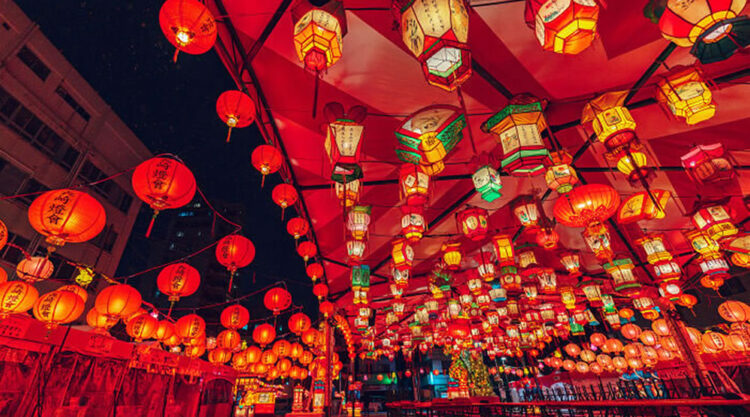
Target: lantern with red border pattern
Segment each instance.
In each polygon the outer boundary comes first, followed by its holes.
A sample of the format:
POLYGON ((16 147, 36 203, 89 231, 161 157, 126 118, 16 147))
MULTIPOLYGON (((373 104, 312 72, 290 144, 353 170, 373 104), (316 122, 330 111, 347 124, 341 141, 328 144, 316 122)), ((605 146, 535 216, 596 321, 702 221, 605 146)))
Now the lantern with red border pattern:
POLYGON ((427 227, 426 222, 423 214, 424 210, 422 206, 403 205, 401 208, 402 213, 401 222, 401 233, 409 243, 413 244, 420 241, 427 227))
POLYGON ((736 172, 733 167, 738 165, 736 160, 726 151, 721 143, 716 143, 709 145, 698 145, 686 154, 680 157, 682 166, 684 167, 686 172, 693 181, 701 185, 708 183, 719 182, 736 177, 736 172))
POLYGON ((456 218, 458 230, 468 239, 476 241, 484 239, 487 233, 489 225, 488 222, 488 212, 484 209, 475 207, 465 209, 458 213, 456 218))
POLYGON ((525 18, 526 24, 534 30, 538 41, 544 50, 565 54, 575 55, 588 48, 597 36, 597 24, 599 12, 599 6, 596 0, 526 0, 525 18))
POLYGON ((399 177, 399 181, 401 198, 405 199, 407 205, 413 205, 418 206, 427 204, 430 186, 430 176, 423 171, 419 165, 407 163, 401 166, 399 177))
MULTIPOLYGON (((335 102, 327 103, 323 110, 327 121, 326 130, 326 138, 324 144, 325 149, 333 168, 332 178, 338 174, 337 169, 346 171, 350 170, 352 165, 358 165, 360 161, 360 155, 364 130, 363 121, 368 113, 364 106, 353 106, 346 112, 342 104, 335 102)), ((354 176, 350 179, 359 179, 354 176)))
POLYGON ((480 253, 476 259, 478 265, 476 270, 481 277, 487 282, 491 282, 495 278, 496 272, 495 266, 490 252, 485 251, 480 248, 480 253))
POLYGON ((342 57, 342 40, 347 31, 347 25, 343 2, 339 0, 330 0, 320 7, 316 7, 308 1, 300 0, 295 3, 291 10, 292 17, 294 24, 294 47, 300 61, 304 63, 306 69, 318 72, 330 67, 342 57))
POLYGON ((698 203, 693 210, 691 220, 696 229, 703 231, 711 238, 718 242, 728 237, 736 235, 739 231, 732 221, 731 213, 726 205, 726 201, 713 201, 709 202, 698 203))

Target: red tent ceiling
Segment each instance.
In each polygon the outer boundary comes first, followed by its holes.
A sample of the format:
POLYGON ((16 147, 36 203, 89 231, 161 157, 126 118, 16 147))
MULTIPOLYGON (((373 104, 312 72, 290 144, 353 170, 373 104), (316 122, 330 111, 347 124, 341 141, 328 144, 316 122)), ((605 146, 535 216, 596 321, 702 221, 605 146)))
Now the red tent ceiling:
MULTIPOLYGON (((545 114, 551 126, 570 125, 555 134, 569 152, 585 149, 574 165, 585 182, 611 184, 625 197, 642 189, 630 186, 621 174, 592 168, 606 167, 601 144, 584 147, 591 132, 578 123, 584 103, 600 92, 631 88, 668 45, 657 26, 643 17, 641 7, 625 1, 610 1, 599 15, 599 36, 588 49, 574 56, 542 51, 532 30, 524 22, 524 1, 481 6, 488 1, 471 1, 469 43, 476 71, 462 88, 477 151, 493 150, 497 140, 479 129, 482 122, 509 102, 500 84, 512 94, 528 92, 551 101, 545 114)), ((249 63, 268 105, 261 128, 269 142, 276 142, 272 123, 276 126, 315 235, 332 293, 344 294, 336 303, 352 310, 349 275, 342 210, 329 181, 330 165, 323 146, 322 117, 312 118, 314 75, 304 69, 293 48, 291 19, 287 0, 216 0, 207 2, 219 19, 220 55, 234 78, 254 92, 252 75, 242 71, 249 63), (250 62, 244 62, 243 53, 248 54, 250 62)), ((390 275, 390 241, 400 233, 398 170, 401 164, 393 150, 397 141, 393 133, 405 116, 434 103, 459 106, 458 95, 426 84, 420 65, 403 44, 388 0, 345 0, 348 31, 343 40, 343 57, 321 76, 318 107, 333 100, 349 106, 362 105, 368 108, 362 159, 365 182, 383 183, 365 185, 360 204, 373 206, 366 263, 373 268, 372 308, 387 306, 388 285, 382 285, 390 275)), ((457 233, 453 211, 469 205, 487 208, 491 214, 490 227, 514 233, 519 227, 505 205, 518 194, 547 189, 542 176, 523 178, 503 176, 503 197, 489 204, 473 192, 470 161, 474 153, 467 134, 449 156, 446 169, 433 184, 433 194, 425 213, 430 226, 429 235, 415 245, 415 263, 407 294, 426 294, 426 273, 431 270, 445 236, 457 233), (444 179, 459 174, 462 179, 444 179)), ((679 158, 697 144, 723 143, 740 165, 750 165, 746 135, 750 124, 746 109, 750 88, 740 77, 713 90, 718 109, 715 117, 692 127, 670 116, 653 102, 632 109, 639 137, 656 158, 650 164, 665 167, 680 167, 679 158)), ((741 171, 735 181, 722 187, 697 188, 681 170, 659 170, 650 187, 670 191, 675 197, 668 203, 667 216, 663 220, 639 222, 643 230, 664 230, 674 254, 690 252, 690 246, 680 232, 690 224, 684 213, 691 208, 696 196, 746 195, 750 189, 747 171, 741 171)), ((579 230, 557 225, 561 246, 583 251, 585 268, 594 273, 602 270, 584 243, 579 230)), ((744 50, 729 59, 702 67, 710 79, 744 70, 747 78, 750 60, 744 50)), ((665 73, 667 67, 696 63, 686 48, 677 48, 655 74, 665 73)), ((634 96, 631 103, 654 97, 653 77, 634 96)), ((634 257, 616 234, 612 233, 615 251, 625 257, 634 257)), ((630 240, 641 235, 637 225, 620 228, 630 240)), ((737 212, 737 221, 749 214, 735 198, 732 205, 737 212)), ((544 201, 545 211, 551 216, 556 192, 544 201)), ((413 296, 409 303, 421 303, 423 296, 413 296)), ((465 245, 476 250, 479 244, 465 245)))

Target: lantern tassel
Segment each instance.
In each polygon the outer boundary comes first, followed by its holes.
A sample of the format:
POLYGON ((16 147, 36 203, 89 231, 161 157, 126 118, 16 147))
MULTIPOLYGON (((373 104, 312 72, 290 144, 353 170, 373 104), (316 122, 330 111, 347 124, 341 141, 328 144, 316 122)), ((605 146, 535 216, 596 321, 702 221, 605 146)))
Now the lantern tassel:
POLYGON ((319 86, 320 72, 316 71, 315 75, 314 90, 313 98, 312 113, 312 118, 315 119, 317 114, 317 108, 318 94, 319 86))
POLYGON ((232 289, 233 285, 233 279, 236 271, 234 270, 233 269, 230 273, 230 278, 229 285, 227 293, 230 294, 231 294, 232 289))
POLYGON ((229 143, 230 141, 232 131, 232 127, 230 126, 228 130, 228 132, 226 138, 226 143, 229 143))
POLYGON ((155 220, 159 212, 158 210, 154 210, 154 211, 153 215, 146 232, 145 235, 146 238, 149 238, 152 231, 155 220))
POLYGON ((264 188, 264 186, 266 175, 264 174, 262 175, 261 188, 264 188))
POLYGON ((177 47, 175 50, 175 52, 173 56, 173 63, 176 63, 177 61, 178 55, 180 51, 177 47))
POLYGON ((173 307, 175 303, 175 301, 171 301, 170 304, 170 306, 168 312, 167 317, 170 317, 171 319, 171 314, 173 307))

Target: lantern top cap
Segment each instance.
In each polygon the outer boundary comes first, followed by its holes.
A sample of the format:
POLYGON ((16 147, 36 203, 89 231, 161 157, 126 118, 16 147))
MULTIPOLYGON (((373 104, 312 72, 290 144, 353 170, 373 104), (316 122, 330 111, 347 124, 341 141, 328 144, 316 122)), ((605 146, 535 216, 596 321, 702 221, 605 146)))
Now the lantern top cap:
POLYGON ((614 260, 610 263, 606 263, 602 265, 605 270, 607 270, 621 267, 622 266, 627 266, 634 267, 634 265, 631 259, 629 258, 624 258, 622 259, 616 259, 614 260))
POLYGON ((541 100, 530 94, 520 94, 513 97, 505 107, 481 124, 481 130, 486 133, 489 133, 502 124, 504 125, 506 120, 513 115, 531 113, 542 113, 546 104, 545 101, 541 100))
POLYGON ((590 122, 595 119, 597 114, 606 110, 616 107, 620 107, 624 106, 624 101, 629 91, 612 91, 600 95, 586 103, 582 112, 581 123, 585 123, 590 122))

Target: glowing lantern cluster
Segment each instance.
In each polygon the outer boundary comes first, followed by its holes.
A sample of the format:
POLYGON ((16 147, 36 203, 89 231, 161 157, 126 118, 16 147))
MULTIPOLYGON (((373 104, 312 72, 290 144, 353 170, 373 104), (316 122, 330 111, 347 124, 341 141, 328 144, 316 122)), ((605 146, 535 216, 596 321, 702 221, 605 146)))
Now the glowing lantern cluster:
POLYGON ((314 7, 310 2, 304 1, 297 2, 291 11, 294 27, 293 37, 295 50, 300 61, 304 63, 306 69, 316 72, 322 71, 336 63, 342 56, 343 37, 347 31, 346 18, 342 0, 332 0, 319 7, 314 7))
POLYGON ((203 54, 212 48, 216 40, 217 32, 216 22, 212 14, 205 5, 196 0, 167 0, 160 9, 159 18, 161 30, 168 40, 176 49, 173 59, 176 63, 178 52, 180 51, 190 54, 203 54))
POLYGON ((599 11, 599 6, 596 0, 526 0, 525 19, 528 26, 535 30, 537 39, 544 50, 565 54, 577 54, 589 47, 597 35, 596 30, 599 11))
POLYGON ((541 134, 548 126, 543 114, 543 106, 541 101, 535 97, 528 95, 520 95, 512 98, 507 106, 484 122, 480 127, 484 132, 493 134, 501 145, 503 154, 501 162, 501 167, 512 175, 521 176, 538 174, 543 172, 544 167, 551 163, 548 149, 544 145, 541 134))
POLYGON ((250 97, 241 91, 235 90, 229 90, 222 93, 218 98, 216 104, 216 110, 219 117, 229 128, 227 133, 226 142, 230 142, 231 133, 233 128, 241 128, 249 126, 255 120, 255 105, 250 97))
POLYGON ((358 265, 351 268, 351 281, 353 296, 353 304, 367 304, 368 302, 367 296, 369 291, 370 283, 370 268, 366 265, 358 265))
POLYGON ((394 11, 400 16, 400 25, 404 44, 420 62, 426 79, 428 83, 450 91, 454 90, 471 76, 471 57, 468 45, 469 16, 464 0, 397 0, 393 2, 394 11))
POLYGON ((488 202, 492 202, 502 196, 499 189, 502 189, 502 183, 500 177, 500 175, 496 169, 490 165, 485 165, 476 170, 472 176, 473 183, 477 192, 481 195, 482 199, 488 202))
POLYGON ((251 162, 255 169, 259 171, 262 175, 262 179, 261 186, 263 186, 265 181, 266 176, 279 170, 283 162, 281 152, 275 147, 270 145, 262 144, 254 149, 251 155, 251 162))
POLYGON ((106 215, 103 206, 94 198, 83 192, 70 189, 62 189, 45 192, 34 200, 28 210, 29 221, 35 230, 46 237, 47 242, 56 246, 62 246, 67 242, 76 243, 88 241, 100 233, 106 224, 106 215))
POLYGON ((198 288, 200 284, 200 276, 198 271, 191 266, 185 263, 176 263, 164 267, 160 272, 157 278, 157 285, 160 291, 169 296, 169 301, 176 302, 179 298, 192 295, 198 288))
POLYGON ((704 80, 703 73, 697 68, 680 66, 674 68, 657 83, 657 100, 667 107, 674 116, 683 118, 689 126, 709 119, 714 116, 716 109, 709 86, 704 80))
POLYGON ((395 132, 400 146, 396 150, 398 158, 404 162, 419 165, 422 171, 430 176, 440 173, 445 167, 444 160, 448 154, 461 141, 466 123, 465 117, 457 107, 443 105, 436 105, 421 109, 407 118, 395 132))
POLYGON ((182 163, 174 158, 164 157, 156 157, 145 161, 137 166, 133 173, 131 181, 134 190, 137 196, 155 211, 147 231, 146 236, 150 234, 155 219, 159 212, 166 209, 172 209, 181 207, 189 203, 194 197, 196 190, 196 183, 192 172, 182 163))
POLYGON ((489 227, 489 215, 486 209, 471 207, 463 210, 457 214, 456 218, 457 224, 457 228, 463 236, 471 240, 477 241, 485 238, 489 227))
POLYGON ((693 1, 661 0, 650 0, 643 12, 649 19, 658 24, 663 36, 667 39, 682 47, 691 47, 691 54, 698 58, 704 64, 720 61, 730 57, 735 51, 743 48, 750 44, 750 38, 747 33, 748 17, 740 14, 745 5, 746 0, 697 0, 693 1))
POLYGON ((701 185, 711 183, 718 182, 735 177, 736 173, 734 169, 736 162, 725 150, 721 142, 709 145, 698 145, 686 154, 681 156, 681 163, 687 173, 694 182, 701 185))

